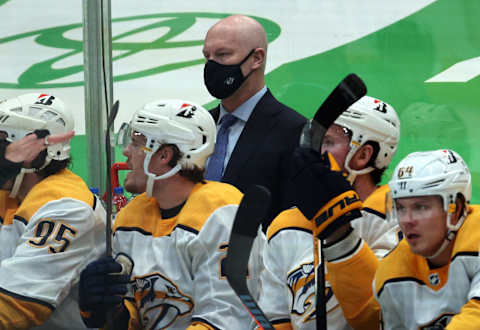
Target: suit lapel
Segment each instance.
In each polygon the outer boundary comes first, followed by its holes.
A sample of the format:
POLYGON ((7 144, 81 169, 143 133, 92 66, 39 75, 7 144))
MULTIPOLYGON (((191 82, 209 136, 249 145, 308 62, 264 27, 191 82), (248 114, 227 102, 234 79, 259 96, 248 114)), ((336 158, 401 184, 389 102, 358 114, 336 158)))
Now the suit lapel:
POLYGON ((244 165, 257 149, 258 151, 261 145, 265 140, 265 136, 270 128, 274 126, 276 122, 276 115, 280 110, 277 102, 268 89, 265 94, 256 105, 241 134, 233 151, 224 174, 222 181, 227 182, 235 182, 240 172, 244 165))
POLYGON ((220 111, 220 106, 219 104, 216 108, 212 109, 209 111, 213 118, 216 124, 218 122, 220 111))

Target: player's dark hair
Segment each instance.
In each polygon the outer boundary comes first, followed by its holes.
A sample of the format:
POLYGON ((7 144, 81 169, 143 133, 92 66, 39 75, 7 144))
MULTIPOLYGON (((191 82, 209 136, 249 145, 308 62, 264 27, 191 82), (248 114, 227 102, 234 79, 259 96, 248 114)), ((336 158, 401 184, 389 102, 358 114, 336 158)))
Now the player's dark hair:
MULTIPOLYGON (((45 167, 37 172, 40 177, 45 178, 51 175, 58 173, 62 170, 68 168, 71 162, 71 158, 67 158, 67 159, 59 161, 60 160, 53 160, 45 167)), ((47 150, 43 150, 32 162, 32 167, 36 168, 40 168, 44 164, 47 154, 47 150)))
MULTIPOLYGON (((190 169, 182 169, 178 172, 181 176, 186 178, 194 183, 205 182, 204 179, 205 169, 200 169, 196 164, 190 169)), ((159 150, 160 150, 164 147, 169 147, 173 150, 173 155, 168 165, 173 168, 176 165, 183 155, 183 154, 176 145, 172 144, 166 144, 161 146, 159 150)))
POLYGON ((372 156, 367 164, 367 168, 369 165, 375 169, 373 171, 369 173, 375 185, 379 184, 386 169, 386 168, 381 169, 377 169, 375 166, 375 161, 378 155, 380 148, 378 142, 374 141, 368 141, 364 144, 367 145, 367 144, 372 146, 373 150, 372 156))

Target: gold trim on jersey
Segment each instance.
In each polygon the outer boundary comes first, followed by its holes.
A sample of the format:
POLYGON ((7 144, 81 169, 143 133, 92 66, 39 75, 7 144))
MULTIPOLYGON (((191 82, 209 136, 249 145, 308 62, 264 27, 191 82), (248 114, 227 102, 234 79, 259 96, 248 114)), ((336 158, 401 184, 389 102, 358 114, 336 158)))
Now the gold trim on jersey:
POLYGON ((372 210, 379 213, 384 219, 386 212, 386 195, 390 193, 390 187, 386 184, 375 189, 367 198, 363 203, 363 208, 372 210))
POLYGON ((2 224, 5 225, 11 225, 13 222, 13 218, 15 213, 18 208, 18 201, 17 199, 13 199, 9 197, 9 192, 4 190, 0 190, 0 217, 3 219, 2 224))
POLYGON ((153 235, 153 237, 160 237, 168 235, 178 226, 195 233, 198 233, 214 211, 221 207, 229 205, 237 205, 241 202, 242 195, 240 191, 234 187, 224 183, 207 181, 209 182, 205 184, 201 183, 196 184, 182 209, 178 215, 172 218, 166 219, 162 219, 158 203, 154 198, 148 196, 144 193, 138 196, 119 212, 116 219, 114 227, 114 231, 121 230, 133 230, 137 229, 147 235, 153 235))
MULTIPOLYGON (((0 329, 25 329, 40 325, 46 322, 52 313, 53 307, 49 307, 39 302, 24 300, 21 297, 17 298, 6 293, 0 292, 0 329)), ((30 297, 25 299, 31 299, 30 297)))
POLYGON ((58 173, 47 177, 33 187, 28 193, 20 205, 15 215, 26 220, 28 222, 33 215, 42 207, 49 202, 61 199, 62 198, 70 198, 82 201, 89 205, 93 208, 95 198, 84 181, 78 176, 66 169, 64 169, 58 173))
POLYGON ((308 232, 312 235, 313 229, 313 222, 309 221, 298 208, 295 207, 281 212, 273 221, 268 228, 267 233, 267 240, 270 241, 276 234, 282 230, 291 228, 294 229, 299 229, 308 232))
POLYGON ((375 284, 377 295, 380 295, 385 285, 390 282, 412 281, 429 287, 433 290, 438 291, 447 283, 450 264, 455 258, 463 256, 474 256, 478 257, 480 244, 480 231, 478 231, 478 223, 480 220, 480 205, 469 206, 469 213, 463 224, 459 230, 456 236, 450 263, 439 268, 431 269, 428 264, 427 259, 412 252, 406 240, 404 238, 392 252, 381 261, 375 277, 375 284))

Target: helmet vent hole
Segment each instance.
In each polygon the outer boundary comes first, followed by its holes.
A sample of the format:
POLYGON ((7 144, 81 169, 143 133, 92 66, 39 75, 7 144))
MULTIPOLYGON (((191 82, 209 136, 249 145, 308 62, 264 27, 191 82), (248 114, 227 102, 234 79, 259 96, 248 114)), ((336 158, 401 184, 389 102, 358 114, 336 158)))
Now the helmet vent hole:
POLYGON ((207 140, 207 138, 204 134, 202 137, 202 144, 206 144, 207 140))
POLYGON ((186 155, 186 158, 189 159, 192 157, 190 155, 186 155))
POLYGON ((22 112, 22 108, 21 107, 17 107, 9 110, 12 112, 22 112))
MULTIPOLYGON (((41 115, 41 119, 42 119, 47 121, 52 119, 56 117, 57 117, 57 113, 56 113, 52 111, 46 111, 41 115)), ((35 108, 33 107, 29 108, 31 109, 31 110, 35 108)))
POLYGON ((10 116, 6 115, 4 116, 0 116, 0 122, 4 123, 9 117, 10 116))
POLYGON ((66 125, 65 121, 61 118, 58 118, 56 121, 57 123, 65 127, 66 125))

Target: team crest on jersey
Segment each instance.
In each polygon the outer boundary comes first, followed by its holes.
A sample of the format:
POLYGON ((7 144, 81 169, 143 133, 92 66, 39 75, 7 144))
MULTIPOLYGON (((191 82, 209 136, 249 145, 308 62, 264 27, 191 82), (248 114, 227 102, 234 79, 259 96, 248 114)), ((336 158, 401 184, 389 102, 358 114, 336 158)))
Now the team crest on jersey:
MULTIPOLYGON (((313 262, 311 263, 303 264, 288 274, 287 279, 287 284, 292 296, 292 304, 291 302, 292 313, 302 316, 304 323, 315 319, 315 286, 314 267, 313 262)), ((327 282, 325 292, 327 304, 327 311, 331 308, 332 303, 336 305, 336 301, 331 300, 333 293, 327 282)))
POLYGON ((444 314, 440 316, 436 319, 428 324, 419 328, 421 330, 438 330, 445 329, 454 315, 455 314, 448 313, 450 314, 444 314))
POLYGON ((440 284, 440 278, 438 274, 437 273, 433 273, 428 276, 429 282, 431 285, 436 286, 440 284))
POLYGON ((194 307, 193 299, 189 296, 184 294, 173 281, 158 273, 154 273, 141 277, 136 277, 133 282, 132 287, 139 310, 142 317, 142 322, 145 329, 162 329, 171 325, 180 316, 190 313, 194 307))

